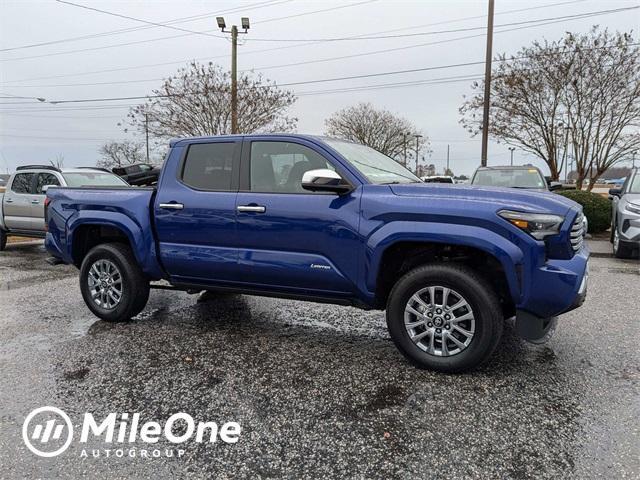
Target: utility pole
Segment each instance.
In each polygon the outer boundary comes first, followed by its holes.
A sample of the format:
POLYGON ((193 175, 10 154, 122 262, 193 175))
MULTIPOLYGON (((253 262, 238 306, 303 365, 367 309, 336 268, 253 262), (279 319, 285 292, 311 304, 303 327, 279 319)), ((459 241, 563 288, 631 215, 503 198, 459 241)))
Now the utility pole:
POLYGON ((481 166, 486 166, 487 164, 488 138, 489 124, 489 113, 490 99, 491 79, 492 57, 493 23, 494 11, 494 0, 489 0, 488 11, 488 18, 485 67, 484 93, 483 104, 482 137, 481 166))
POLYGON ((149 163, 149 139, 148 118, 148 113, 145 113, 145 127, 146 147, 146 162, 149 163))
POLYGON ((216 17, 217 24, 223 33, 230 33, 231 35, 232 50, 231 67, 231 133, 234 134, 239 133, 238 128, 238 111, 237 88, 237 45, 238 33, 247 34, 250 27, 249 20, 246 16, 241 18, 241 24, 244 31, 240 32, 236 25, 232 25, 231 30, 226 30, 226 24, 223 17, 216 17))
POLYGON ((406 169, 407 166, 407 140, 409 133, 403 133, 403 164, 406 169))
POLYGON ((450 171, 450 146, 448 143, 447 148, 447 165, 445 175, 450 171))
POLYGON ((416 160, 416 167, 415 174, 418 175, 419 154, 419 139, 423 136, 419 134, 415 134, 416 142, 415 150, 416 160))
POLYGON ((514 156, 515 147, 510 147, 508 148, 510 151, 510 165, 513 166, 513 162, 514 156))

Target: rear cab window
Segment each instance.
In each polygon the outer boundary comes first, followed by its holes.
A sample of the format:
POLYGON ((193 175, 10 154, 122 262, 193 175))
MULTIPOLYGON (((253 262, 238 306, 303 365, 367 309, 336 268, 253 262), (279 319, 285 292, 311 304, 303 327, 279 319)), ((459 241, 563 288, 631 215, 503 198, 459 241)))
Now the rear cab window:
POLYGON ((235 152, 238 147, 238 142, 217 142, 213 143, 191 144, 184 159, 180 179, 184 184, 197 190, 216 191, 232 191, 235 152))
POLYGON ((109 173, 97 171, 94 172, 88 171, 84 172, 63 173, 63 176, 68 187, 90 187, 94 186, 99 187, 99 186, 106 187, 129 186, 126 182, 116 175, 109 173))

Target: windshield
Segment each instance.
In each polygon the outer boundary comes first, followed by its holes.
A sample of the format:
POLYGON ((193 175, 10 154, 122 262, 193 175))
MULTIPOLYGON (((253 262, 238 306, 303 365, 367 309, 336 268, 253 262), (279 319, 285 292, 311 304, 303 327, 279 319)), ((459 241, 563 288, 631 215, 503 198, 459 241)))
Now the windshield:
POLYGON ((332 139, 323 139, 326 143, 337 151, 373 184, 410 183, 421 183, 420 179, 400 164, 391 158, 369 147, 344 141, 332 139))
POLYGON ((636 194, 640 194, 640 173, 636 173, 629 187, 628 192, 629 193, 636 194))
POLYGON ((493 169, 481 170, 477 171, 471 184, 475 185, 522 188, 543 189, 547 188, 546 182, 537 169, 533 168, 529 169, 507 169, 503 170, 493 169))
POLYGON ((68 173, 63 173, 63 175, 68 187, 102 186, 127 186, 128 184, 118 176, 104 172, 94 172, 86 171, 88 172, 68 173))

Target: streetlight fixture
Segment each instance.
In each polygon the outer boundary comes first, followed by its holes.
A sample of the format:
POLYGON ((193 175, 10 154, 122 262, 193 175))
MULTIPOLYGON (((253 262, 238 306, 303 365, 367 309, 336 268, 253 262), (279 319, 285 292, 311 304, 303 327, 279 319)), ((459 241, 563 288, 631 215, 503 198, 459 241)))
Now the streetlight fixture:
POLYGON ((515 147, 509 147, 508 150, 510 150, 510 165, 513 166, 513 157, 515 149, 515 147))

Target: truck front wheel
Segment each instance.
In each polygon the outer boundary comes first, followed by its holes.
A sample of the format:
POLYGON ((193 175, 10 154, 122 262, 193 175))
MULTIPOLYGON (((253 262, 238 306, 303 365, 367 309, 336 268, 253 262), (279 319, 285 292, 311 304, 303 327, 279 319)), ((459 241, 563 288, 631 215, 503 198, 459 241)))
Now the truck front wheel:
POLYGON ((82 263, 80 271, 80 288, 84 301, 92 313, 103 320, 112 322, 125 321, 140 313, 147 303, 149 295, 149 282, 139 267, 129 247, 119 243, 109 243, 96 246, 87 254, 82 263))
POLYGON ((444 372, 460 372, 474 368, 488 359, 495 349, 501 337, 504 321, 498 298, 493 290, 477 272, 463 265, 444 263, 421 266, 407 273, 396 283, 389 296, 386 313, 389 332, 397 348, 416 366, 444 372))

